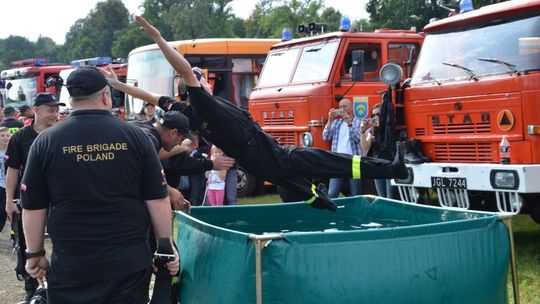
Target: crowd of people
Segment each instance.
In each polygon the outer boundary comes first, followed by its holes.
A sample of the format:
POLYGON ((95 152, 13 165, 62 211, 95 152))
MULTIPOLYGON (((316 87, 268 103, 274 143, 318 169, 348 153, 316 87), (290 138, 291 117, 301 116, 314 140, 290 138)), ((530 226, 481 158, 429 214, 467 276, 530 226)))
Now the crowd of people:
POLYGON ((9 107, 3 109, 4 118, 0 128, 0 164, 7 169, 5 176, 0 174, 0 187, 5 193, 5 217, 20 224, 18 231, 24 231, 24 241, 19 244, 24 252, 26 301, 30 300, 39 284, 47 278, 49 303, 148 303, 151 272, 176 276, 180 268, 180 257, 171 236, 172 209, 188 211, 191 205, 207 204, 214 206, 236 203, 237 166, 242 166, 248 173, 284 188, 297 198, 314 208, 335 211, 337 207, 330 198, 339 195, 343 182, 348 181, 352 194, 361 194, 360 179, 375 179, 404 178, 407 174, 401 145, 397 144, 395 158, 389 160, 366 156, 376 134, 376 128, 354 117, 350 100, 345 99, 340 102, 340 109, 331 109, 323 138, 332 141, 332 152, 313 148, 283 147, 263 131, 247 112, 212 94, 204 77, 165 41, 158 30, 138 15, 136 20, 144 31, 157 43, 166 58, 183 80, 188 100, 176 100, 172 97, 158 95, 120 82, 112 70, 103 70, 92 67, 81 67, 72 72, 65 82, 73 111, 65 120, 58 122, 61 103, 50 92, 37 95, 30 110, 20 109, 23 119, 17 118, 17 110, 9 107), (112 106, 111 87, 145 101, 139 122, 125 122, 115 117, 112 106), (44 232, 49 234, 54 248, 49 261, 44 248, 44 232), (330 179, 330 197, 325 186, 312 184, 311 178, 330 179), (162 251, 163 242, 171 251, 162 251), (164 112, 157 116, 157 106, 164 112))

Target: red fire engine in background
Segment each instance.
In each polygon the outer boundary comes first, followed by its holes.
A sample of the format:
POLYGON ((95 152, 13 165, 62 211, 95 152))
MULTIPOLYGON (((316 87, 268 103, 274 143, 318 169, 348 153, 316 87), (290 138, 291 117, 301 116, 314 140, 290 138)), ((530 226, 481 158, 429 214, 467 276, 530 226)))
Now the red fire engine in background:
POLYGON ((17 108, 23 105, 32 105, 32 101, 36 94, 43 92, 51 92, 57 96, 57 87, 46 87, 46 81, 51 77, 57 76, 61 71, 70 67, 69 65, 48 63, 47 58, 33 58, 24 60, 16 61, 11 63, 11 68, 0 72, 0 79, 3 80, 5 89, 4 90, 3 106, 11 106, 17 108))

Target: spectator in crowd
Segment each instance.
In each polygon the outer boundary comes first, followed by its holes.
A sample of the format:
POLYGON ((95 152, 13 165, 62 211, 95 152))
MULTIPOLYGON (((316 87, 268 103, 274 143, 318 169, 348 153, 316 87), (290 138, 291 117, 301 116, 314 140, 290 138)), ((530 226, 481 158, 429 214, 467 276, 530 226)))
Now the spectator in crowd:
POLYGON ((6 168, 5 170, 6 150, 9 142, 10 136, 9 131, 7 127, 0 127, 0 232, 2 232, 7 218, 7 214, 5 209, 6 199, 6 180, 5 176, 6 168))
MULTIPOLYGON (((36 95, 34 102, 34 108, 35 118, 32 124, 22 128, 11 137, 7 149, 7 159, 4 164, 7 168, 6 179, 6 213, 11 223, 14 223, 14 216, 20 217, 20 213, 19 206, 16 202, 18 198, 19 181, 26 167, 29 151, 31 146, 40 133, 51 127, 57 122, 59 109, 59 105, 65 105, 57 100, 51 93, 40 93, 36 95)), ((36 279, 25 275, 25 288, 26 292, 25 301, 29 301, 35 292, 39 284, 36 279)), ((16 230, 22 233, 23 221, 20 220, 16 222, 20 225, 16 230)), ((26 250, 26 244, 19 244, 21 250, 26 250)), ((25 259, 19 262, 24 265, 25 259)))
MULTIPOLYGON (((151 223, 158 239, 168 240, 173 248, 171 236, 171 208, 167 193, 166 184, 158 156, 151 142, 141 129, 114 118, 111 113, 112 101, 110 88, 102 74, 95 67, 82 67, 72 72, 68 77, 66 83, 74 111, 65 121, 44 132, 35 140, 30 150, 27 166, 23 177, 22 200, 24 227, 28 247, 26 266, 28 273, 35 278, 43 278, 46 274, 48 283, 48 302, 53 303, 148 303, 149 287, 152 268, 152 255, 148 241, 148 232, 151 223), (49 269, 49 262, 45 256, 43 237, 46 224, 53 246, 52 258, 54 262, 49 269)), ((179 253, 174 249, 174 259, 166 264, 168 272, 173 275, 179 271, 179 253)), ((175 130, 170 136, 181 137, 175 130)))
POLYGON ((8 106, 7 106, 3 109, 4 119, 0 124, 0 127, 7 127, 9 130, 10 134, 13 134, 18 131, 18 130, 24 126, 24 124, 17 119, 17 111, 14 107, 8 106))
MULTIPOLYGON (((374 105, 371 111, 371 120, 363 120, 360 127, 360 144, 363 151, 369 151, 369 153, 375 157, 380 157, 380 148, 377 141, 375 140, 378 134, 379 117, 382 104, 380 103, 374 105)), ((387 198, 399 199, 399 194, 397 188, 391 185, 391 179, 383 179, 379 178, 374 180, 376 189, 379 196, 387 198)))
MULTIPOLYGON (((225 181, 227 170, 211 170, 206 173, 207 181, 207 192, 208 200, 211 206, 222 206, 224 201, 225 189, 225 181)), ((216 146, 214 144, 211 149, 211 159, 215 159, 216 157, 224 155, 223 151, 216 146)))
MULTIPOLYGON (((204 173, 195 174, 189 175, 189 199, 192 205, 198 206, 202 205, 204 197, 206 185, 206 178, 204 173)), ((190 154, 190 156, 196 159, 207 159, 207 146, 202 144, 200 140, 200 136, 196 133, 193 134, 194 140, 192 146, 192 151, 190 154)), ((229 168, 228 172, 231 170, 229 168)))
MULTIPOLYGON (((367 154, 362 151, 359 144, 360 126, 361 121, 354 116, 352 104, 351 100, 347 99, 342 99, 339 103, 339 109, 330 109, 328 116, 328 121, 323 130, 323 140, 331 141, 331 151, 351 155, 357 155, 364 156, 367 154)), ((332 198, 338 198, 342 188, 343 182, 348 182, 351 195, 361 195, 361 180, 349 178, 330 178, 328 190, 328 195, 332 198)))
POLYGON ((235 163, 232 167, 227 170, 227 173, 225 181, 225 203, 228 205, 236 205, 238 204, 237 200, 238 186, 238 166, 236 162, 235 163))
POLYGON ((156 108, 154 104, 149 103, 145 103, 143 109, 144 116, 146 121, 148 121, 152 123, 154 123, 157 121, 156 116, 156 108))
POLYGON ((19 109, 20 120, 22 121, 24 126, 30 125, 32 123, 34 116, 34 112, 33 112, 31 107, 27 105, 22 105, 19 109))

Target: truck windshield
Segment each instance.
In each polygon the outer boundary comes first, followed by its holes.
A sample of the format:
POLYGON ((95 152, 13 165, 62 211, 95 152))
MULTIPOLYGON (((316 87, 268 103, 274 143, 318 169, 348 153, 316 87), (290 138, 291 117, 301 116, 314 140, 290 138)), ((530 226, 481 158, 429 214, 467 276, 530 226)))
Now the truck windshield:
POLYGON ((469 78, 471 74, 464 69, 456 69, 458 65, 471 71, 476 77, 517 72, 515 71, 540 70, 540 16, 513 20, 463 29, 450 32, 433 33, 426 36, 415 71, 413 75, 412 83, 459 80, 469 78))
POLYGON ((299 48, 294 48, 292 49, 280 49, 271 51, 268 55, 262 72, 259 81, 258 86, 261 87, 283 84, 288 83, 295 65, 299 52, 299 48))
POLYGON ((326 81, 329 75, 335 56, 338 45, 338 41, 333 41, 304 47, 302 54, 292 80, 293 83, 316 81, 326 81))
POLYGON ((6 89, 6 98, 4 106, 11 106, 17 108, 24 104, 31 105, 34 97, 36 93, 38 76, 26 78, 6 80, 6 84, 11 83, 11 86, 9 90, 6 89))
MULTIPOLYGON (((136 53, 129 56, 129 66, 126 81, 128 85, 135 85, 141 88, 157 94, 168 95, 173 92, 174 78, 175 73, 173 68, 166 60, 162 52, 158 49, 136 53)), ((136 114, 140 112, 143 106, 143 101, 127 95, 127 99, 125 103, 126 119, 131 120, 136 119, 136 114)))

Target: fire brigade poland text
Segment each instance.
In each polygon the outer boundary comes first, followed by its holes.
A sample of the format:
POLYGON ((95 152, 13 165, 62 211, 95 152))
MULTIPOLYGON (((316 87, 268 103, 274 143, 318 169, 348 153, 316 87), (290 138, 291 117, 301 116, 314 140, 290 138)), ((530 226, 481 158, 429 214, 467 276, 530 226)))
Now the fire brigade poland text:
POLYGON ((120 151, 128 151, 128 143, 101 143, 99 144, 78 145, 68 146, 63 146, 62 148, 63 154, 74 154, 77 162, 88 162, 109 160, 113 160, 116 156, 115 152, 120 151))

